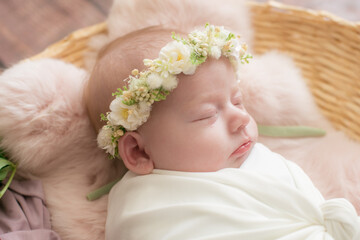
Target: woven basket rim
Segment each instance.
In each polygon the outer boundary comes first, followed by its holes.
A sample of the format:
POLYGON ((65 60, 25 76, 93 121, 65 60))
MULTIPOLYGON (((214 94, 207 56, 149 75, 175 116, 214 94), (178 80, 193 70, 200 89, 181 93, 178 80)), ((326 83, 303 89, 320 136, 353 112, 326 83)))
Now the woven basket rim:
MULTIPOLYGON (((355 95, 355 99, 344 100, 343 97, 348 97, 347 92, 351 88, 351 96, 354 97, 353 90, 360 87, 357 76, 360 69, 355 68, 359 62, 360 50, 359 46, 360 40, 360 22, 354 22, 340 18, 335 15, 325 11, 313 10, 281 3, 274 1, 269 1, 264 3, 254 2, 246 2, 250 9, 254 29, 261 29, 265 34, 253 39, 257 49, 258 54, 268 51, 271 47, 267 42, 272 41, 278 44, 278 38, 284 41, 288 44, 275 45, 275 49, 278 48, 285 53, 298 52, 298 50, 289 39, 300 40, 302 44, 310 50, 318 47, 310 40, 313 36, 322 38, 329 34, 328 29, 332 29, 334 34, 329 35, 332 42, 324 42, 320 49, 330 50, 332 54, 342 53, 344 51, 351 51, 351 57, 343 58, 351 63, 352 75, 341 75, 338 68, 328 63, 335 60, 333 58, 329 59, 329 54, 321 55, 312 62, 316 62, 318 67, 325 66, 330 66, 325 73, 326 77, 323 75, 315 73, 313 68, 308 68, 306 64, 309 56, 314 59, 309 51, 302 54, 295 54, 294 58, 298 64, 307 80, 308 84, 312 86, 312 92, 316 97, 318 106, 322 109, 323 114, 332 122, 337 129, 342 130, 349 136, 354 139, 360 141, 360 125, 358 121, 360 105, 358 106, 360 95, 355 95), (325 24, 325 31, 320 31, 306 36, 303 40, 298 37, 302 35, 309 29, 317 31, 320 22, 320 25, 325 24), (333 103, 338 97, 346 102, 344 109, 333 103), (346 48, 340 44, 338 48, 333 47, 343 38, 350 47, 346 48), (288 26, 292 26, 291 31, 300 31, 299 33, 291 34, 284 33, 288 26), (265 31, 279 31, 275 39, 265 31), (304 29, 300 29, 298 25, 298 19, 304 22, 304 29), (270 15, 273 17, 274 22, 261 18, 270 15), (285 28, 281 27, 283 22, 282 17, 289 18, 289 21, 285 21, 285 28), (331 91, 339 89, 341 94, 335 96, 331 91), (341 88, 336 88, 339 86, 338 81, 346 80, 341 88), (330 75, 334 77, 332 81, 324 79, 330 75), (354 81, 348 79, 355 76, 354 81)), ((103 21, 94 25, 75 30, 66 37, 49 46, 43 51, 27 60, 31 60, 48 57, 53 58, 58 58, 82 68, 86 67, 84 61, 84 54, 89 48, 88 42, 90 38, 96 35, 107 34, 107 22, 103 21)), ((341 61, 340 67, 344 67, 344 61, 341 61)), ((349 65, 343 69, 349 69, 349 65)))
POLYGON ((311 15, 316 18, 327 19, 328 21, 332 21, 337 23, 341 25, 345 25, 350 26, 357 28, 360 30, 360 20, 358 21, 354 21, 345 19, 335 14, 325 10, 317 10, 304 7, 287 4, 286 4, 271 0, 270 0, 266 2, 260 2, 248 1, 246 4, 250 6, 265 6, 270 7, 281 10, 285 10, 303 14, 305 12, 311 15))
MULTIPOLYGON (((304 14, 304 12, 316 18, 323 20, 325 19, 334 23, 348 27, 357 28, 360 35, 360 21, 352 21, 344 19, 333 14, 327 11, 321 10, 315 10, 297 6, 282 3, 275 1, 261 2, 263 3, 257 2, 249 1, 245 3, 250 6, 262 6, 276 9, 279 11, 289 11, 289 15, 292 11, 297 14, 304 14)), ((58 55, 56 53, 60 53, 68 43, 68 42, 75 41, 79 39, 88 37, 95 33, 105 31, 107 30, 107 20, 82 28, 74 31, 70 33, 65 37, 47 47, 42 51, 28 59, 32 60, 41 58, 45 57, 49 55, 58 55)))

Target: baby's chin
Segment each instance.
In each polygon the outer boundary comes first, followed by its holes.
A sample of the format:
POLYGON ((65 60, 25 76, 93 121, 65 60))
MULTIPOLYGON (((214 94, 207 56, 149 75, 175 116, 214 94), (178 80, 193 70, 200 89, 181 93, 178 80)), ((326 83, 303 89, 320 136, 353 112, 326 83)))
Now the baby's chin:
POLYGON ((240 156, 235 158, 227 168, 240 168, 242 165, 246 160, 249 156, 253 149, 256 143, 255 141, 251 141, 250 146, 246 152, 240 156))

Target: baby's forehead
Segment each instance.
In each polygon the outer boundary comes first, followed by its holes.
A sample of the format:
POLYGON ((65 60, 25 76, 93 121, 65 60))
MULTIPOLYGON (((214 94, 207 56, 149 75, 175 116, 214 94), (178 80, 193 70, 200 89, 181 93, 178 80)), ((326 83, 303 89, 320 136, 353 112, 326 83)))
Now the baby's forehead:
POLYGON ((221 60, 209 60, 209 63, 205 62, 204 65, 199 67, 194 75, 186 75, 182 74, 178 75, 178 85, 169 95, 165 101, 168 101, 167 107, 180 107, 184 105, 199 104, 207 102, 214 102, 223 99, 240 92, 240 86, 235 72, 231 64, 226 63, 227 59, 221 60))

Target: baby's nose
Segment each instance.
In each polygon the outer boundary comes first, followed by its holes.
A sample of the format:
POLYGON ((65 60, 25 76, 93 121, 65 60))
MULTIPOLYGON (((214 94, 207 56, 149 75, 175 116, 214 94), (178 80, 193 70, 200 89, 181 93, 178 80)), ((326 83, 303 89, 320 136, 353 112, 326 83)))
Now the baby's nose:
POLYGON ((235 107, 232 111, 230 115, 229 123, 230 131, 232 132, 236 132, 240 131, 246 127, 250 120, 250 117, 246 110, 243 108, 239 108, 235 107))

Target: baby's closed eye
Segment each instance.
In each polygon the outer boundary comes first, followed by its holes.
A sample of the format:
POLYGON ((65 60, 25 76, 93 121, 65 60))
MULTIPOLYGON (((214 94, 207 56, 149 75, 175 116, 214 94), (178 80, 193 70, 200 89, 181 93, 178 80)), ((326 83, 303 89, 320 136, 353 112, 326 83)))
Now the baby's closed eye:
POLYGON ((203 121, 212 120, 216 119, 218 114, 218 111, 215 109, 209 109, 205 110, 199 110, 198 113, 196 113, 193 119, 193 122, 203 121))
POLYGON ((241 107, 243 106, 243 98, 241 94, 242 93, 238 93, 233 96, 231 101, 233 105, 241 107))

